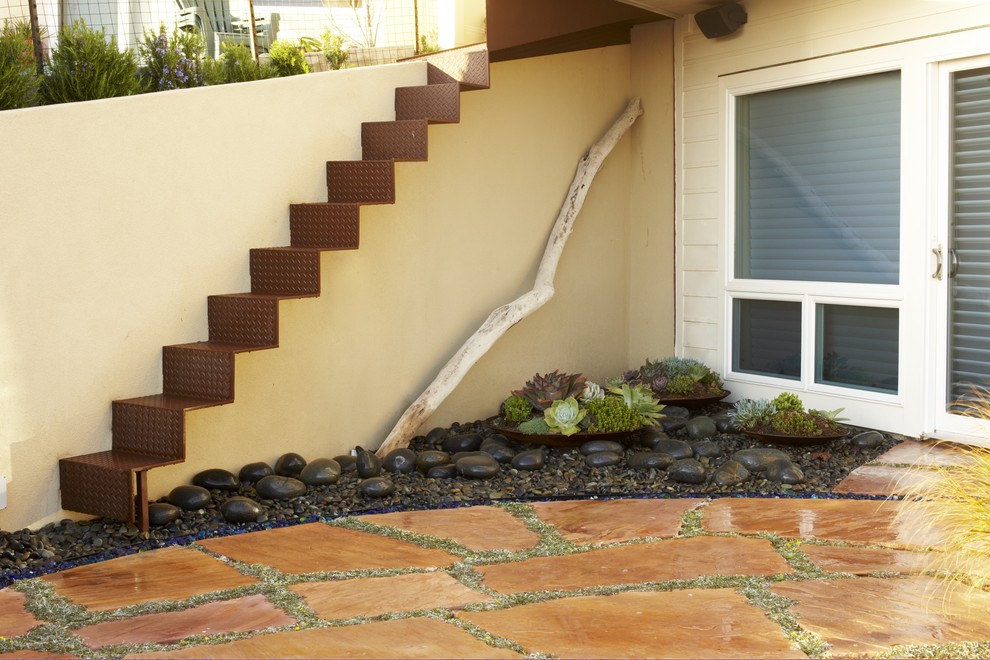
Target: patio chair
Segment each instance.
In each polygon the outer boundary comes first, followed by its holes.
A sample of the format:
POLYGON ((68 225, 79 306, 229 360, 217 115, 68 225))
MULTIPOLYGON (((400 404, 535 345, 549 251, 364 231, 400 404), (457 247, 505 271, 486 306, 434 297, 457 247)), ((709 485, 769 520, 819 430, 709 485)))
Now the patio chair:
MULTIPOLYGON (((177 24, 182 29, 196 29, 204 35, 208 54, 215 58, 220 56, 220 44, 226 42, 251 46, 250 19, 231 16, 229 0, 176 0, 178 5, 177 24)), ((280 17, 279 13, 272 13, 269 17, 255 17, 255 30, 259 52, 267 52, 278 33, 280 17)))

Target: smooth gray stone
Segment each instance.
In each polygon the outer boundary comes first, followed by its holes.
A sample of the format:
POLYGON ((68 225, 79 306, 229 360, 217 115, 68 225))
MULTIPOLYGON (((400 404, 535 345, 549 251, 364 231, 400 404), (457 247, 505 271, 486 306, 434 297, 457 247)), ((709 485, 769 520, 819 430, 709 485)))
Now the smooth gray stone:
POLYGON ((342 474, 356 471, 356 456, 348 454, 335 456, 334 459, 341 467, 342 474))
POLYGON ((192 484, 208 489, 231 490, 237 490, 240 485, 240 481, 237 476, 227 470, 218 468, 213 468, 202 471, 196 474, 192 480, 192 484))
POLYGON ((243 466, 239 472, 239 481, 247 483, 254 483, 266 476, 274 474, 272 467, 266 463, 262 462, 255 462, 243 466))
POLYGON ((799 484, 804 483, 805 477, 801 469, 794 463, 787 459, 782 459, 771 462, 767 467, 765 474, 766 479, 773 482, 785 484, 799 484))
POLYGON ((876 431, 864 431, 852 437, 850 441, 851 446, 858 448, 870 449, 878 446, 882 444, 884 440, 884 436, 880 433, 876 431))
POLYGON ((682 483, 695 484, 700 484, 705 482, 707 475, 706 469, 701 463, 694 459, 690 458, 676 460, 667 470, 667 475, 670 480, 682 483))
POLYGON ((712 417, 717 429, 721 433, 737 433, 738 431, 732 420, 727 413, 720 413, 712 417))
POLYGON ((178 519, 181 515, 181 509, 173 504, 159 502, 149 504, 148 511, 149 526, 160 526, 168 524, 178 519))
POLYGON ((515 455, 511 462, 511 466, 517 470, 528 471, 534 471, 542 469, 545 465, 545 456, 542 449, 533 449, 520 452, 515 455))
POLYGON ((191 511, 207 507, 211 503, 212 499, 208 490, 202 487, 193 485, 182 485, 173 489, 168 496, 168 502, 182 509, 191 511))
POLYGON ((337 482, 342 472, 340 464, 336 460, 327 458, 321 458, 309 462, 302 470, 299 475, 299 479, 308 486, 314 486, 329 485, 337 482))
POLYGON ((652 452, 640 452, 629 455, 626 460, 628 466, 632 469, 666 469, 674 463, 675 459, 667 453, 652 452))
POLYGON ((703 440, 703 441, 692 444, 692 449, 696 457, 706 457, 710 458, 720 456, 722 455, 722 449, 716 442, 709 440, 703 440))
POLYGON ((452 454, 460 452, 479 450, 483 440, 481 434, 468 432, 469 433, 461 433, 448 437, 444 439, 441 446, 442 450, 452 454))
POLYGON ((670 417, 663 417, 660 421, 662 427, 667 433, 672 433, 683 429, 686 424, 686 419, 670 417))
POLYGON ((486 446, 494 444, 509 447, 510 443, 509 439, 503 435, 499 434, 495 434, 485 438, 482 442, 480 448, 483 452, 486 446))
POLYGON ((499 464, 494 458, 484 453, 482 456, 468 456, 456 461, 456 467, 459 474, 467 478, 474 479, 488 479, 496 476, 499 472, 499 464))
POLYGON ((699 416, 689 419, 685 425, 685 429, 689 437, 695 440, 707 439, 717 435, 718 431, 714 421, 705 416, 699 416))
POLYGON ((230 498, 221 504, 220 509, 222 515, 227 522, 238 523, 255 522, 262 515, 263 511, 260 505, 250 498, 238 496, 230 498))
POLYGON ((580 445, 580 452, 586 456, 594 453, 605 452, 610 452, 622 455, 624 450, 623 445, 617 442, 608 440, 589 440, 580 445))
POLYGON ((435 450, 420 451, 416 460, 416 465, 419 470, 426 472, 431 468, 435 466, 445 465, 451 463, 451 456, 446 452, 435 450))
POLYGON ((361 478, 366 479, 379 476, 382 470, 382 462, 374 452, 358 447, 356 462, 356 471, 361 478))
POLYGON ((277 460, 275 464, 274 469, 276 475, 291 477, 296 477, 301 471, 306 464, 306 460, 300 455, 293 452, 281 455, 277 460))
POLYGON ((669 418, 687 420, 690 416, 690 410, 682 406, 671 405, 663 407, 662 413, 665 417, 669 418))
POLYGON ((427 442, 434 445, 438 444, 447 436, 447 429, 440 427, 435 427, 428 432, 426 436, 427 442))
POLYGON ((376 498, 386 497, 394 492, 395 486, 393 482, 386 477, 372 477, 363 480, 359 485, 359 489, 362 494, 369 497, 376 498))
POLYGON ((789 456, 785 453, 779 450, 770 448, 750 448, 737 451, 730 457, 734 460, 738 461, 750 471, 758 473, 766 470, 770 463, 779 459, 789 460, 789 456))
POLYGON ((653 451, 669 454, 676 459, 682 459, 694 457, 694 451, 690 444, 684 441, 675 439, 668 438, 666 439, 660 439, 653 445, 653 451))
POLYGON ((737 485, 743 482, 751 476, 750 471, 738 461, 730 459, 721 465, 716 471, 713 476, 713 481, 717 486, 724 487, 729 487, 737 485))
POLYGON ((598 451, 585 455, 585 461, 588 467, 596 468, 613 466, 622 462, 622 454, 612 451, 598 451))
POLYGON ((458 477, 458 472, 457 465, 453 463, 447 463, 449 464, 435 465, 429 468, 426 474, 426 478, 437 479, 448 479, 458 477))
POLYGON ((638 438, 638 444, 651 449, 660 439, 669 439, 669 436, 664 431, 662 427, 646 427, 640 431, 638 438))
POLYGON ((290 499, 305 494, 307 487, 303 482, 296 478, 278 475, 269 475, 258 481, 255 485, 255 490, 260 498, 272 500, 290 499))
POLYGON ((414 450, 407 448, 398 448, 389 452, 382 461, 382 467, 388 472, 405 474, 413 472, 416 468, 416 464, 417 456, 414 450))
POLYGON ((509 463, 517 453, 509 446, 496 443, 482 445, 481 451, 490 455, 499 463, 509 463))

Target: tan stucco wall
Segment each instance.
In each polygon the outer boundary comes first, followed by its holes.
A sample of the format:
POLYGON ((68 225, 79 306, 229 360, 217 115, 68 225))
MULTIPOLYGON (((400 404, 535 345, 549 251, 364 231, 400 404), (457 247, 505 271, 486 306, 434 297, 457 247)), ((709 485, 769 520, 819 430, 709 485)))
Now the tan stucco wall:
MULTIPOLYGON (((0 114, 0 140, 21 158, 0 160, 0 196, 5 200, 0 270, 0 472, 9 478, 8 508, 0 513, 0 528, 14 529, 58 518, 57 458, 110 448, 110 401, 161 391, 161 345, 205 340, 206 295, 248 290, 248 249, 288 242, 287 204, 325 199, 323 160, 359 157, 359 121, 391 118, 392 86, 422 82, 424 67, 415 63, 371 70, 334 72, 289 79, 0 114)), ((187 462, 150 472, 151 494, 161 496, 199 470, 273 459, 290 449, 310 458, 332 456, 359 444, 374 448, 440 367, 495 307, 530 289, 544 243, 582 153, 607 127, 640 81, 648 106, 661 107, 664 85, 644 85, 663 60, 648 56, 634 66, 631 47, 621 46, 492 66, 492 89, 462 95, 462 124, 430 127, 430 161, 397 165, 397 205, 363 208, 360 251, 325 253, 322 297, 282 302, 280 348, 237 356, 236 403, 187 414, 187 462)), ((482 418, 494 412, 502 397, 536 371, 579 370, 598 380, 628 368, 630 349, 669 346, 673 321, 652 310, 644 330, 629 331, 633 307, 672 308, 669 278, 654 294, 629 279, 670 270, 657 257, 668 239, 652 239, 673 227, 643 173, 644 156, 634 143, 657 133, 662 125, 644 122, 617 147, 594 183, 558 270, 556 296, 543 308, 508 332, 425 426, 482 418)))

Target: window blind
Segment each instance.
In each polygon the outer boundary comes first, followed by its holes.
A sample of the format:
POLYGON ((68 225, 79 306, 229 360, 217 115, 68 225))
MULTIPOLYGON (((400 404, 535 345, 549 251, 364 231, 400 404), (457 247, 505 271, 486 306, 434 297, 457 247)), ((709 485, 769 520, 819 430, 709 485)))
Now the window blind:
POLYGON ((950 280, 950 356, 949 365, 950 401, 965 396, 973 384, 990 385, 990 68, 955 73, 953 93, 953 133, 952 204, 950 222, 951 244, 958 260, 958 271, 950 280))
POLYGON ((900 72, 890 72, 754 94, 737 98, 737 224, 735 269, 737 278, 887 284, 897 284, 899 271, 900 179, 900 72))

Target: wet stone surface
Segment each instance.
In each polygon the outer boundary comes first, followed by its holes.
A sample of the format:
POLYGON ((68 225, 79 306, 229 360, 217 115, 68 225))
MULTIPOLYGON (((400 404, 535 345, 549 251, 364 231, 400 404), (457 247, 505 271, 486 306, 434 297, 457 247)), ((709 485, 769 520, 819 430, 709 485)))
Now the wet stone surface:
MULTIPOLYGON (((830 492, 853 469, 878 457, 899 442, 894 438, 852 426, 850 436, 825 445, 806 447, 771 447, 736 433, 719 432, 707 439, 690 438, 685 424, 701 414, 719 423, 726 408, 718 406, 690 413, 667 407, 664 428, 642 430, 622 440, 616 464, 591 466, 580 449, 557 449, 508 440, 477 421, 434 430, 411 441, 416 470, 379 473, 388 477, 359 477, 356 457, 347 453, 333 458, 341 470, 335 482, 307 485, 295 478, 270 475, 273 466, 255 462, 240 468, 229 466, 239 478, 236 490, 200 489, 186 502, 197 506, 187 511, 167 504, 167 497, 152 505, 150 513, 153 524, 146 538, 135 525, 103 519, 53 522, 37 530, 0 531, 0 586, 18 578, 70 567, 88 557, 104 559, 127 552, 225 535, 234 531, 280 527, 304 521, 401 510, 448 508, 470 503, 631 496, 658 498, 733 495, 776 495, 798 497, 830 492), (255 522, 231 523, 220 508, 234 496, 252 500, 261 511, 255 522), (451 454, 459 452, 477 452, 490 476, 478 479, 460 474, 451 454), (784 458, 804 477, 795 483, 771 481, 767 472, 771 463, 784 458), (855 447, 850 438, 869 432, 858 440, 855 447)), ((312 457, 312 463, 334 470, 326 457, 312 457)), ((365 462, 374 463, 371 451, 365 462)))

